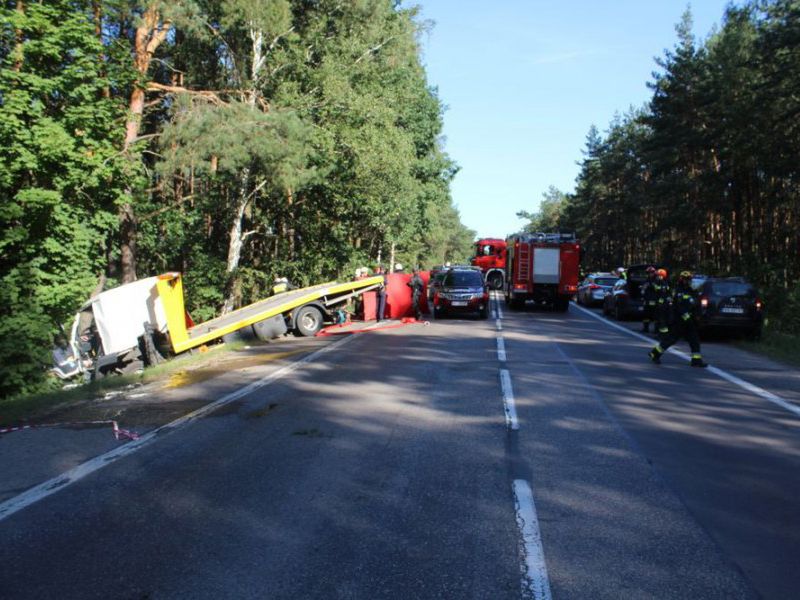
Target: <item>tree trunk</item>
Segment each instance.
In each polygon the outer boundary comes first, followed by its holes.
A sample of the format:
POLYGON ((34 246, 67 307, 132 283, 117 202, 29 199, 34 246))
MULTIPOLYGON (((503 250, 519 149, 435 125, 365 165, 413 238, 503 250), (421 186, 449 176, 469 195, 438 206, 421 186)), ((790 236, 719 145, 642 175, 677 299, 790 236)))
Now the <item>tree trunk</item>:
MULTIPOLYGON (((15 36, 14 61, 13 70, 18 73, 22 68, 24 56, 23 49, 24 40, 23 37, 23 31, 20 29, 15 29, 15 36)), ((15 9, 19 16, 24 16, 25 9, 23 0, 17 0, 16 7, 15 9)))
MULTIPOLYGON (((137 73, 129 101, 129 105, 123 149, 127 153, 138 137, 145 104, 145 81, 154 53, 167 36, 171 28, 171 20, 162 21, 156 4, 150 4, 142 15, 142 21, 135 31, 134 63, 137 73)), ((127 201, 122 204, 119 211, 120 231, 121 269, 122 283, 128 283, 137 280, 136 267, 136 219, 132 202, 133 190, 127 187, 126 192, 127 201)))
POLYGON ((227 314, 235 308, 237 292, 236 278, 235 273, 239 266, 244 239, 243 228, 243 221, 247 205, 250 199, 249 190, 250 169, 245 169, 242 176, 234 218, 229 233, 229 245, 226 269, 228 277, 226 296, 222 310, 222 314, 227 314))

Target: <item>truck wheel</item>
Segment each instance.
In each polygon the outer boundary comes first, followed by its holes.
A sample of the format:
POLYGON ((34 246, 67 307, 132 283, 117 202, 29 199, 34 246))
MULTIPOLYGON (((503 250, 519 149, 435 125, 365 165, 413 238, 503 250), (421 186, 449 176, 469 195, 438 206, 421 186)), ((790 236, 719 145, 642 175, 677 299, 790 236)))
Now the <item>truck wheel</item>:
POLYGON ((502 289, 503 285, 503 279, 502 274, 495 272, 489 274, 487 278, 487 283, 489 288, 493 290, 498 290, 502 289))
POLYGON ((566 298, 557 298, 555 302, 554 307, 555 311, 560 312, 567 312, 569 305, 569 300, 566 298))
POLYGON ((619 305, 618 303, 615 307, 615 319, 618 321, 624 321, 624 312, 619 305))
POLYGON ((314 336, 322 328, 323 322, 323 316, 320 310, 313 306, 304 306, 297 311, 294 316, 295 332, 297 336, 309 337, 314 336))
POLYGON ((483 307, 479 312, 479 318, 482 319, 488 319, 488 309, 487 307, 483 307))

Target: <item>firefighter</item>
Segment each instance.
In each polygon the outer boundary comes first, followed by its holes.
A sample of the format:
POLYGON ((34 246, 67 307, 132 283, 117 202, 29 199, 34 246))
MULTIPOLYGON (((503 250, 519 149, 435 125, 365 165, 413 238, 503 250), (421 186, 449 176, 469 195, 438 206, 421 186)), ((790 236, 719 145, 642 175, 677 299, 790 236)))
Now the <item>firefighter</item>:
POLYGON ((272 290, 272 295, 274 295, 296 289, 296 287, 285 277, 276 276, 274 280, 274 284, 272 290))
POLYGON ((619 279, 627 280, 627 275, 626 271, 624 267, 620 267, 615 270, 615 272, 619 279))
POLYGON ((659 268, 656 273, 657 292, 654 327, 658 335, 659 341, 664 341, 669 332, 670 318, 672 303, 671 291, 668 279, 668 273, 665 269, 659 268))
POLYGON ((660 286, 657 281, 656 269, 652 266, 646 267, 647 278, 642 287, 642 293, 644 308, 644 314, 642 324, 642 332, 649 332, 650 323, 654 320, 660 286))
POLYGON ((377 296, 376 319, 378 322, 382 321, 385 317, 386 300, 387 276, 383 269, 382 265, 377 265, 375 269, 375 275, 384 277, 381 285, 377 290, 377 296))
POLYGON ((694 367, 708 367, 707 363, 702 359, 696 321, 697 300, 691 285, 691 273, 683 270, 678 278, 673 296, 673 323, 668 332, 662 339, 649 353, 649 357, 653 362, 659 364, 661 356, 667 349, 682 337, 689 343, 691 351, 691 358, 690 365, 694 367))
POLYGON ((419 274, 419 269, 415 267, 413 270, 413 276, 407 284, 412 289, 412 306, 414 310, 416 320, 422 320, 422 314, 420 305, 420 301, 424 287, 424 283, 419 274))

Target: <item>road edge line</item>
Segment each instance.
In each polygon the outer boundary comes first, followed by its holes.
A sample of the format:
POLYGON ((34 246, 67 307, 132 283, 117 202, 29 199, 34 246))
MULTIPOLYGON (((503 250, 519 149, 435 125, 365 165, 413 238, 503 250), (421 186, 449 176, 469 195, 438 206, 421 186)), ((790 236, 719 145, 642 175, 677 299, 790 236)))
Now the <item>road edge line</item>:
POLYGON ((512 385, 511 381, 509 369, 500 369, 500 376, 503 398, 505 416, 508 429, 516 431, 520 429, 516 411, 512 385))
MULTIPOLYGON (((800 417, 800 408, 777 395, 723 370, 717 367, 709 366, 707 370, 720 378, 736 385, 747 391, 752 393, 800 417)), ((633 336, 650 344, 655 344, 652 339, 606 319, 585 308, 572 303, 573 307, 611 327, 629 335, 633 336)), ((669 347, 667 351, 688 361, 689 357, 686 353, 669 347)))
POLYGON ((356 336, 348 336, 335 341, 272 373, 216 400, 153 430, 132 441, 86 461, 59 475, 34 486, 22 493, 0 503, 0 521, 33 504, 73 484, 98 470, 140 450, 165 434, 170 433, 186 426, 218 408, 241 398, 293 372, 301 366, 314 361, 320 356, 351 341, 356 336))

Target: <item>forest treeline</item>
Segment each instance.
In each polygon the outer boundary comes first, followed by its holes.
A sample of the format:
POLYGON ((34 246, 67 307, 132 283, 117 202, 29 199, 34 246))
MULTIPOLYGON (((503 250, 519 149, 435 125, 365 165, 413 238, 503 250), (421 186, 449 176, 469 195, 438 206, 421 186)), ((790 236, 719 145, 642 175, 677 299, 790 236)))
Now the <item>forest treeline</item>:
POLYGON ((648 261, 719 275, 742 275, 753 279, 767 295, 769 316, 784 330, 800 334, 800 72, 800 3, 796 0, 756 1, 727 9, 720 27, 700 43, 691 34, 691 15, 687 12, 677 27, 677 45, 657 61, 658 67, 650 84, 653 96, 646 107, 615 118, 603 136, 593 127, 589 132, 574 193, 564 194, 551 187, 535 215, 519 214, 532 218, 528 228, 576 231, 586 246, 586 268, 605 269, 648 261))
POLYGON ((190 311, 198 321, 263 296, 279 273, 299 284, 352 275, 354 267, 396 261, 411 265, 464 259, 474 235, 462 225, 448 188, 457 168, 441 148, 442 105, 425 78, 418 39, 424 28, 415 11, 388 0, 5 0, 0 19, 0 133, 0 398, 45 386, 54 333, 92 292, 172 269, 184 273, 190 311))

